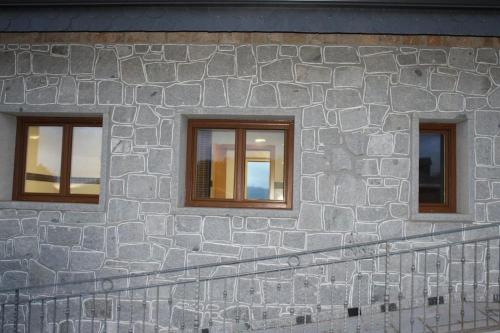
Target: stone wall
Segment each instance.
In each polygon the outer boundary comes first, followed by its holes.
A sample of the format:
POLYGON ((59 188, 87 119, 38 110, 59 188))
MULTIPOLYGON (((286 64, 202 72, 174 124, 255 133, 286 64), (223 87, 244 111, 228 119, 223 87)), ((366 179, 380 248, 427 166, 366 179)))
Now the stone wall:
POLYGON ((110 138, 104 144, 111 150, 105 208, 66 206, 45 206, 4 202, 0 211, 0 275, 2 288, 112 275, 257 256, 415 234, 458 227, 462 224, 417 222, 410 221, 410 127, 413 113, 445 113, 459 116, 474 115, 476 137, 474 141, 477 179, 461 179, 476 188, 475 223, 500 221, 500 141, 498 134, 500 120, 500 71, 497 48, 424 48, 387 46, 295 45, 187 45, 183 44, 87 45, 56 44, 0 44, 0 111, 13 114, 63 112, 71 113, 100 112, 110 114, 110 138), (236 115, 273 114, 296 115, 297 170, 301 173, 293 187, 299 201, 291 212, 228 210, 222 214, 210 209, 184 210, 177 201, 176 181, 185 177, 181 165, 184 157, 173 143, 184 135, 177 127, 180 114, 236 115))

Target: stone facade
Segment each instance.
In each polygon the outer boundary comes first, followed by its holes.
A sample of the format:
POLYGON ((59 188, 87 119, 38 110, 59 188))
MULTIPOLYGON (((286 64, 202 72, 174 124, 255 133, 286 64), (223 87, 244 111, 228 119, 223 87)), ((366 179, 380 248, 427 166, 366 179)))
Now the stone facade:
POLYGON ((500 221, 500 70, 497 48, 432 48, 325 45, 232 45, 138 44, 134 45, 9 44, 0 46, 0 112, 50 112, 51 108, 76 113, 91 109, 108 114, 110 137, 104 144, 110 150, 105 209, 74 209, 74 205, 57 208, 4 202, 0 214, 0 275, 2 288, 105 276, 258 256, 402 236, 460 227, 457 223, 414 222, 410 220, 411 190, 411 133, 412 113, 470 114, 475 124, 475 179, 461 179, 475 188, 475 212, 469 212, 477 223, 500 221), (184 134, 176 127, 181 113, 248 115, 257 111, 261 114, 296 114, 296 168, 300 173, 294 184, 295 200, 293 211, 279 212, 229 210, 222 214, 210 209, 183 210, 176 184, 185 175, 179 166, 184 157, 174 144, 184 134))

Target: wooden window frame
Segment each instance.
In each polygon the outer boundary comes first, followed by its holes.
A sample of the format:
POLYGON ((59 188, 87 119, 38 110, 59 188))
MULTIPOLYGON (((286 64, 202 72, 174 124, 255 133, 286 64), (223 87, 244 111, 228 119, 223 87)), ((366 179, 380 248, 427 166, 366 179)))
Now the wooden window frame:
MULTIPOLYGON (((456 200, 456 165, 457 161, 456 150, 456 124, 452 123, 420 123, 419 131, 419 135, 422 133, 440 133, 444 138, 444 175, 444 203, 420 203, 419 199, 419 213, 456 213, 456 209, 457 205, 456 200)), ((418 185, 420 188, 420 181, 418 185)))
MULTIPOLYGON (((70 187, 73 127, 102 127, 102 117, 17 117, 17 125, 14 174, 13 189, 13 200, 20 201, 54 202, 67 203, 84 203, 95 204, 99 203, 99 195, 73 194, 70 193, 70 187), (31 126, 57 126, 63 128, 61 165, 60 186, 60 193, 26 193, 24 190, 26 174, 26 159, 28 139, 28 128, 31 126)), ((100 182, 102 185, 102 178, 100 182)))
POLYGON ((254 121, 252 120, 230 120, 208 119, 189 119, 187 133, 187 147, 185 193, 185 206, 194 207, 237 208, 292 209, 293 194, 293 176, 294 126, 293 121, 275 120, 254 121), (194 182, 196 170, 195 164, 196 162, 197 140, 196 131, 199 129, 231 129, 235 130, 235 152, 234 199, 200 199, 195 197, 195 182, 194 182), (244 196, 246 177, 245 163, 246 153, 246 130, 284 130, 284 170, 283 189, 284 201, 262 200, 245 200, 244 196))

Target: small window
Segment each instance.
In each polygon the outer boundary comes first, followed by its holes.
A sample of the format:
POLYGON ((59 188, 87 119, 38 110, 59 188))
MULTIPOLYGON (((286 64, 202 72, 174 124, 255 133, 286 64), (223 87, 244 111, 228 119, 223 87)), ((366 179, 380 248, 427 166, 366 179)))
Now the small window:
POLYGON ((102 134, 102 118, 82 118, 18 117, 17 129, 13 200, 30 201, 57 202, 88 203, 98 203, 100 188, 102 134))
POLYGON ((432 123, 420 123, 419 146, 419 211, 426 213, 456 213, 456 124, 432 123))
POLYGON ((197 119, 188 121, 188 136, 186 190, 186 206, 257 208, 279 208, 290 209, 292 200, 293 156, 293 123, 286 121, 242 121, 202 120, 197 119))

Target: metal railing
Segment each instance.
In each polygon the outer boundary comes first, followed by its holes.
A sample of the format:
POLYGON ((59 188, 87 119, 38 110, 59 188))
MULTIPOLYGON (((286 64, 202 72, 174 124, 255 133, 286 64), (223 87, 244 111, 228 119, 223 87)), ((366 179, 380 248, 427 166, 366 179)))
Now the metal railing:
POLYGON ((368 236, 353 234, 344 236, 344 246, 334 246, 298 252, 286 251, 273 255, 155 271, 7 290, 0 290, 0 332, 105 333, 229 332, 246 331, 279 332, 446 332, 500 328, 500 224, 483 224, 469 227, 383 240, 360 241, 368 236))

